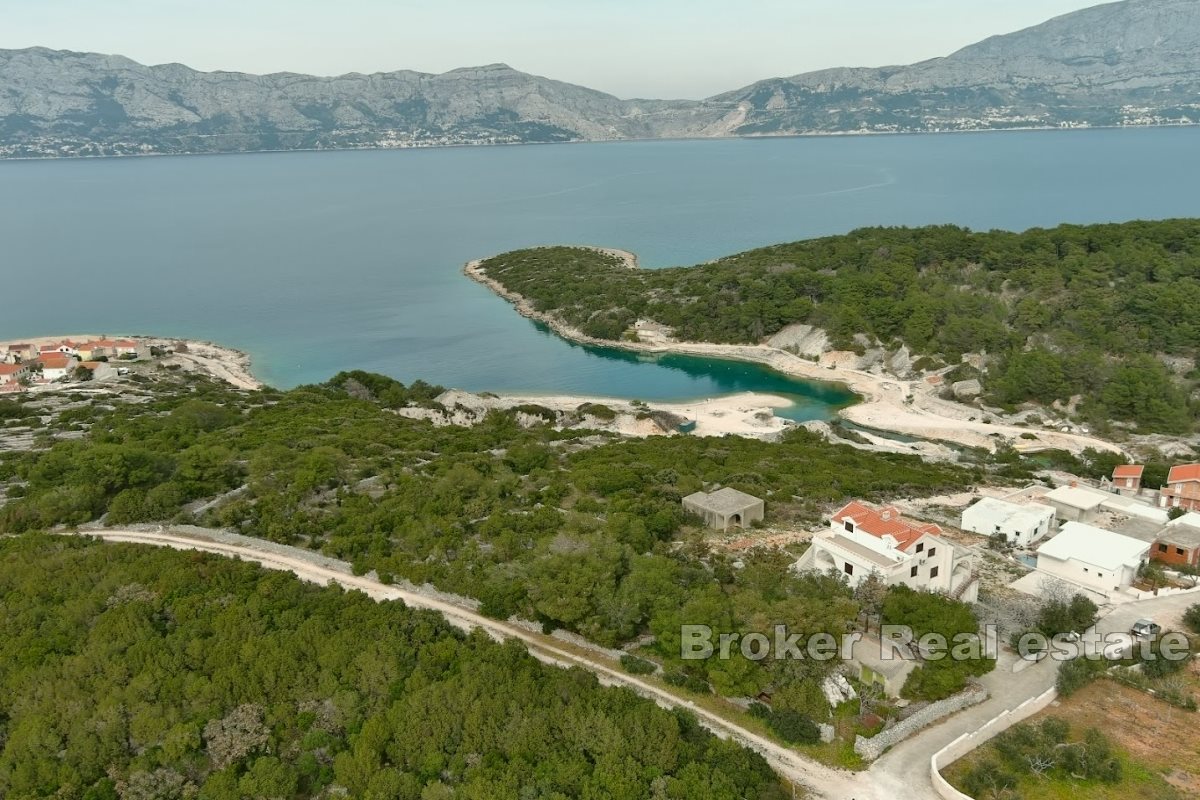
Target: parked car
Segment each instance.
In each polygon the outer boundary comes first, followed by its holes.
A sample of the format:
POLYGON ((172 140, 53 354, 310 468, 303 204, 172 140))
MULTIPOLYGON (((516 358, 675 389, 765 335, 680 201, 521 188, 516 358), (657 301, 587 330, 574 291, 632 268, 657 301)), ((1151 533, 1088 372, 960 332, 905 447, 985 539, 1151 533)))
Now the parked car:
POLYGON ((1161 633, 1162 627, 1152 620, 1143 618, 1134 623, 1129 632, 1139 638, 1152 638, 1157 636, 1161 633))

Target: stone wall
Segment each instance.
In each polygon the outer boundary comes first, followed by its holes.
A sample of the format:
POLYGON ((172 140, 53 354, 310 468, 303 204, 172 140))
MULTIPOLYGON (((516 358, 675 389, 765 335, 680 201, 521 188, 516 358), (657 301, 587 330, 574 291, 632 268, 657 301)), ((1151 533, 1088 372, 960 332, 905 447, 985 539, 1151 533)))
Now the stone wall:
POLYGON ((888 749, 914 733, 947 716, 984 701, 988 696, 986 691, 980 687, 971 687, 964 691, 945 699, 926 706, 909 717, 868 739, 861 736, 856 737, 854 748, 855 752, 868 761, 873 761, 888 749))

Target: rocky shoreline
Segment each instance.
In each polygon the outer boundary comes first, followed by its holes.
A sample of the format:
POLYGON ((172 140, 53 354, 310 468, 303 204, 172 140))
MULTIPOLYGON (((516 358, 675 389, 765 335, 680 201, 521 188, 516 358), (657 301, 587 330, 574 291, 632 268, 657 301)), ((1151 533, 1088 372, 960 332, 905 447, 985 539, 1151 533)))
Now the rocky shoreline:
MULTIPOLYGON (((483 258, 466 263, 463 273, 505 299, 523 316, 543 324, 562 337, 578 343, 650 354, 670 353, 751 362, 799 379, 842 384, 863 400, 840 410, 839 415, 850 422, 880 431, 993 451, 1003 443, 1025 452, 1054 449, 1078 453, 1088 448, 1124 452, 1118 445, 1093 436, 1019 425, 973 407, 939 398, 935 386, 923 379, 907 379, 881 371, 871 372, 848 365, 850 353, 828 352, 813 360, 768 344, 732 345, 678 341, 658 331, 652 341, 603 340, 586 334, 554 315, 538 311, 526 297, 512 291, 487 274, 483 258)), ((637 256, 631 252, 591 246, 582 247, 620 257, 632 268, 637 268, 637 256)))

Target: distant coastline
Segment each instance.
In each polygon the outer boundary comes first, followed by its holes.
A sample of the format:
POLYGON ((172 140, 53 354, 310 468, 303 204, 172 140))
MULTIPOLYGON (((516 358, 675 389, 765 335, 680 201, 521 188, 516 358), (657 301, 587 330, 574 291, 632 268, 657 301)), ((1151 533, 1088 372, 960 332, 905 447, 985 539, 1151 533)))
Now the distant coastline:
POLYGON ((1036 133, 1078 133, 1090 131, 1117 131, 1188 128, 1200 128, 1200 122, 1165 122, 1133 125, 1030 126, 912 131, 856 130, 838 131, 813 131, 794 133, 762 133, 682 137, 630 137, 607 139, 577 139, 562 141, 431 143, 389 147, 372 145, 361 146, 274 148, 248 150, 121 153, 89 155, 82 154, 29 156, 0 154, 0 162, 57 162, 78 160, 180 158, 234 156, 266 154, 379 152, 445 150, 483 148, 536 147, 633 143, 676 142, 741 141, 802 139, 880 137, 917 137, 966 134, 1000 134, 1013 132, 1036 133))

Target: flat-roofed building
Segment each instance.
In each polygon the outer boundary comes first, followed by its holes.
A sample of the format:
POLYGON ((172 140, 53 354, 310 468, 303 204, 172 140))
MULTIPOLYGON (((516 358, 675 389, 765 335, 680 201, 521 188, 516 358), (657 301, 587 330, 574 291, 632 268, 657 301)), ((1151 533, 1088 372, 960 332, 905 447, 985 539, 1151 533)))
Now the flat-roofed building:
POLYGON ((1139 568, 1149 560, 1151 547, 1150 543, 1078 522, 1066 522, 1058 534, 1041 545, 1037 552, 1037 570, 1063 580, 1105 594, 1128 587, 1136 579, 1139 568))
POLYGON ((756 521, 761 521, 765 515, 765 505, 763 500, 743 492, 727 487, 713 492, 698 492, 683 498, 682 503, 684 510, 701 517, 707 526, 716 530, 727 531, 733 528, 746 528, 756 521))
POLYGON ((1038 504, 1018 504, 986 496, 963 511, 961 519, 961 529, 987 536, 1003 535, 1008 543, 1021 547, 1026 547, 1046 536, 1052 530, 1055 523, 1056 509, 1050 506, 1038 504))

